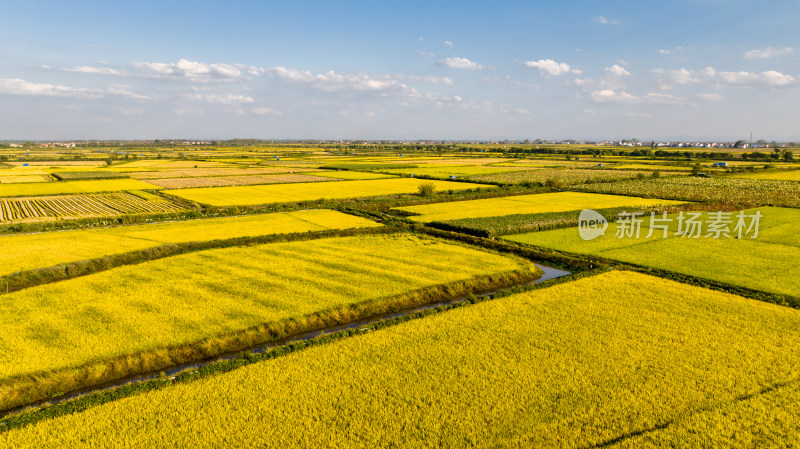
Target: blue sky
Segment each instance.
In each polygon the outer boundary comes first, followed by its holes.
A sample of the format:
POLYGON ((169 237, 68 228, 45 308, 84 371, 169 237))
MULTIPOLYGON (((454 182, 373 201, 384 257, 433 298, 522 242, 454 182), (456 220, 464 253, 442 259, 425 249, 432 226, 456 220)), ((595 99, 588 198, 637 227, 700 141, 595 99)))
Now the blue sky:
POLYGON ((796 24, 800 22, 800 9, 794 1, 681 0, 668 2, 617 1, 519 2, 229 1, 148 1, 131 2, 3 0, 0 11, 0 139, 263 138, 535 139, 540 138, 613 139, 740 139, 753 134, 755 139, 800 140, 800 44, 796 24))

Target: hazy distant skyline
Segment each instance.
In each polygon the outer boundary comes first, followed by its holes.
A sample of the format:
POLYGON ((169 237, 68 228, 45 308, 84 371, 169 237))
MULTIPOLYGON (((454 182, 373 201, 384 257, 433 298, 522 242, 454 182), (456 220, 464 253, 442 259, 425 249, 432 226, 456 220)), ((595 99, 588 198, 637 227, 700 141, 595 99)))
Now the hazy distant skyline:
POLYGON ((553 2, 309 2, 182 2, 11 1, 0 2, 0 139, 142 139, 180 137, 207 139, 246 137, 269 139, 554 139, 743 139, 800 140, 800 50, 796 31, 800 10, 793 1, 686 0, 669 2, 595 1, 553 2))

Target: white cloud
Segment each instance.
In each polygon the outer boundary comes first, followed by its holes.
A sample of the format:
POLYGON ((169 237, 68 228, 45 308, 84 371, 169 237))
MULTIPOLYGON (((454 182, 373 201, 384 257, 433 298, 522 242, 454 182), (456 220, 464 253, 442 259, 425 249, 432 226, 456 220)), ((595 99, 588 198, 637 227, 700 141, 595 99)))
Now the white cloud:
POLYGON ((453 46, 453 42, 448 40, 446 40, 444 41, 444 45, 446 45, 448 47, 452 48, 453 46))
POLYGON ((195 100, 214 104, 233 105, 252 104, 255 100, 251 97, 242 95, 211 93, 195 93, 193 94, 188 94, 182 95, 182 98, 189 100, 195 100))
POLYGON ((793 50, 791 47, 777 48, 768 47, 764 49, 756 49, 748 51, 744 55, 745 59, 767 59, 791 53, 793 50))
POLYGON ((605 16, 597 16, 592 20, 596 23, 604 25, 609 25, 607 24, 615 25, 619 23, 618 21, 606 18, 605 16))
POLYGON ((636 96, 623 91, 617 91, 610 89, 592 91, 591 96, 594 101, 600 103, 643 104, 678 105, 684 105, 691 104, 684 98, 672 95, 660 93, 648 93, 643 96, 636 96))
POLYGON ((698 71, 683 69, 666 71, 662 69, 655 69, 655 73, 661 76, 658 82, 663 91, 670 89, 676 85, 682 85, 703 83, 720 86, 759 87, 767 87, 771 88, 784 87, 797 84, 797 77, 772 70, 757 73, 744 71, 734 72, 719 72, 710 66, 698 71))
POLYGON ((443 59, 437 62, 437 65, 451 68, 466 69, 479 70, 484 68, 484 66, 466 58, 458 57, 452 57, 443 59))
POLYGON ((595 110, 589 109, 584 109, 583 112, 589 114, 595 114, 596 112, 595 110))
POLYGON ((520 115, 530 115, 530 111, 526 109, 520 108, 516 108, 515 107, 514 112, 520 115))
POLYGON ((347 74, 343 75, 332 71, 320 74, 314 74, 309 71, 280 67, 265 69, 265 73, 270 73, 280 80, 309 86, 316 89, 327 91, 351 91, 374 92, 382 95, 397 94, 412 96, 419 96, 418 92, 402 83, 397 79, 387 75, 377 76, 372 76, 360 73, 347 74))
POLYGON ((714 101, 720 101, 726 99, 723 95, 715 93, 699 93, 695 95, 697 96, 697 97, 705 100, 714 101))
POLYGON ((594 101, 601 103, 631 103, 638 102, 639 98, 632 95, 624 91, 618 93, 610 89, 605 89, 592 92, 591 96, 594 101))
POLYGON ((435 56, 435 54, 431 52, 428 52, 420 51, 419 54, 424 57, 427 58, 431 58, 435 56))
POLYGON ((267 107, 255 107, 251 109, 252 113, 258 115, 281 115, 282 113, 283 112, 267 107))
POLYGON ((719 78, 722 82, 734 85, 759 86, 779 87, 788 85, 795 81, 795 77, 790 75, 786 75, 776 71, 771 70, 759 73, 745 72, 719 72, 719 78))
POLYGON ((423 41, 424 43, 424 37, 420 37, 422 36, 418 37, 418 42, 422 43, 423 41))
POLYGON ((672 55, 683 50, 683 46, 678 46, 672 49, 662 49, 658 50, 659 54, 666 55, 672 55))
POLYGON ((81 98, 101 98, 105 93, 99 89, 76 88, 60 85, 55 85, 47 83, 36 83, 30 82, 20 79, 0 79, 0 93, 19 95, 44 96, 81 98))
POLYGON ((615 77, 624 76, 629 76, 630 74, 631 73, 624 68, 619 65, 615 64, 613 66, 605 68, 605 71, 608 76, 617 76, 615 77))
POLYGON ((559 63, 551 59, 545 59, 547 60, 530 61, 524 62, 523 65, 530 68, 535 68, 539 70, 540 74, 547 76, 557 76, 565 74, 581 74, 583 71, 571 68, 567 63, 559 63))
POLYGON ((123 97, 130 98, 138 100, 151 100, 154 98, 143 95, 134 92, 132 86, 124 85, 110 85, 106 90, 107 94, 123 97))
POLYGON ((134 63, 135 66, 146 69, 149 73, 149 75, 158 78, 164 78, 206 83, 209 82, 232 81, 252 76, 259 75, 263 70, 255 67, 238 64, 231 65, 227 64, 209 64, 181 59, 176 63, 156 63, 148 62, 134 63))
POLYGON ((126 73, 124 70, 120 70, 107 67, 78 66, 71 68, 65 68, 61 70, 72 72, 92 74, 115 75, 119 76, 126 75, 126 73))
POLYGON ((454 81, 450 78, 446 77, 439 77, 431 75, 409 75, 404 78, 410 81, 417 81, 432 84, 436 84, 453 85, 454 81))
POLYGON ((678 105, 683 105, 687 104, 687 100, 685 98, 679 97, 673 95, 661 93, 649 93, 642 97, 642 101, 649 103, 659 104, 678 105))

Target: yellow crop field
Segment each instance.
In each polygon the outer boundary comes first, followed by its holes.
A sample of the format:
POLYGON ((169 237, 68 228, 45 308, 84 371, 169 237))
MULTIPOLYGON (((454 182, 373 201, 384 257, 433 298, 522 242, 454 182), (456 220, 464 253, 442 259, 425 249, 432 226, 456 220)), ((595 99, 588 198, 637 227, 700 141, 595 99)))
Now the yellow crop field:
POLYGON ((52 181, 50 177, 46 175, 8 175, 4 176, 0 176, 0 183, 4 184, 21 183, 32 183, 47 182, 52 181))
POLYGON ((800 311, 631 272, 610 272, 593 277, 466 307, 239 368, 234 371, 130 397, 0 434, 0 445, 17 448, 232 447, 290 448, 467 447, 585 448, 610 446, 616 442, 642 448, 653 437, 660 447, 705 447, 710 441, 760 442, 759 446, 782 447, 797 440, 798 415, 777 410, 798 410, 795 403, 769 401, 782 393, 791 401, 800 369, 795 342, 800 332, 800 311), (767 411, 773 412, 769 433, 745 424, 769 418, 767 411), (699 425, 687 432, 673 432, 673 426, 696 419, 699 425), (698 444, 687 446, 683 437, 698 444))
POLYGON ((615 195, 589 194, 572 192, 559 192, 555 193, 525 195, 497 198, 441 203, 402 207, 396 209, 420 215, 408 217, 413 220, 422 222, 441 221, 468 218, 503 216, 515 214, 529 214, 551 212, 563 212, 588 208, 596 209, 632 206, 672 205, 681 203, 676 201, 630 197, 615 195))
POLYGON ((161 189, 160 187, 140 181, 131 179, 112 179, 110 180, 70 181, 42 183, 18 184, 4 184, 0 185, 0 197, 34 196, 68 194, 107 192, 134 190, 161 189))
POLYGON ((382 226, 370 220, 330 210, 306 210, 293 212, 265 214, 239 217, 230 217, 93 229, 10 235, 0 236, 0 275, 76 261, 89 259, 152 247, 164 244, 265 235, 317 231, 329 229, 344 229, 382 226))
MULTIPOLYGON (((215 168, 194 168, 170 169, 147 171, 138 171, 129 173, 132 178, 141 180, 154 179, 195 177, 226 176, 255 175, 276 174, 289 173, 296 170, 286 167, 261 167, 253 168, 235 167, 215 168)), ((109 169, 117 171, 129 171, 134 169, 141 170, 136 168, 122 166, 113 166, 109 169)), ((304 172, 309 171, 316 171, 313 169, 304 169, 304 172)))
POLYGON ((263 184, 286 183, 319 182, 332 181, 332 178, 300 174, 287 174, 225 176, 172 178, 160 179, 149 179, 148 182, 163 188, 174 189, 200 187, 254 185, 263 184))
POLYGON ((426 181, 404 178, 394 179, 359 180, 324 183, 304 183, 246 186, 166 190, 165 193, 203 204, 218 206, 251 205, 315 200, 320 199, 335 199, 356 198, 397 194, 416 193, 420 184, 427 182, 433 183, 437 190, 463 190, 481 187, 494 188, 490 186, 443 181, 426 181))
POLYGON ((271 332, 330 324, 394 302, 394 296, 453 282, 485 282, 489 279, 531 279, 538 270, 531 262, 474 248, 406 234, 357 236, 200 251, 118 268, 83 277, 8 293, 0 304, 0 407, 42 383, 66 384, 105 379, 109 371, 125 374, 168 366, 190 355, 201 358, 242 340, 268 340, 271 332), (71 371, 83 366, 78 375, 71 371))
POLYGON ((357 180, 380 179, 391 178, 394 176, 380 173, 363 172, 357 171, 335 170, 319 170, 314 172, 306 173, 305 171, 301 174, 311 174, 315 176, 322 176, 330 178, 350 180, 357 180))
POLYGON ((769 180, 792 181, 800 181, 800 170, 793 170, 789 171, 766 172, 760 173, 752 173, 736 174, 732 176, 736 178, 751 179, 769 180))

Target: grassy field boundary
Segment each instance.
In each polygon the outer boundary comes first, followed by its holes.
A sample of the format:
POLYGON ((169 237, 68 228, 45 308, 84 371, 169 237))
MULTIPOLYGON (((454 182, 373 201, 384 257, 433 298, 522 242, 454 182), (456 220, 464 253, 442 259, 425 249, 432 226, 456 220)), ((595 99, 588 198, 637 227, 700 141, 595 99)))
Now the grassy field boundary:
POLYGON ((132 353, 107 359, 93 361, 74 367, 11 377, 0 383, 0 410, 7 410, 33 403, 66 393, 101 384, 132 375, 160 370, 173 366, 207 359, 218 355, 240 351, 274 341, 355 321, 410 309, 432 303, 449 300, 476 293, 506 288, 538 279, 541 275, 541 270, 532 265, 530 267, 492 274, 480 275, 464 280, 414 290, 397 295, 334 307, 300 317, 268 322, 245 329, 204 338, 198 341, 132 353))
POLYGON ((199 368, 185 371, 172 378, 164 376, 146 381, 127 384, 116 388, 91 393, 62 403, 44 406, 9 414, 0 419, 0 432, 32 425, 45 420, 80 412, 99 405, 139 394, 162 389, 175 384, 188 383, 211 376, 225 373, 250 364, 267 361, 310 348, 394 326, 410 321, 495 299, 511 295, 550 287, 607 272, 610 268, 597 268, 534 284, 509 287, 491 294, 477 296, 470 293, 465 300, 399 316, 380 320, 351 329, 329 333, 309 339, 292 342, 278 346, 262 353, 242 352, 235 358, 214 362, 199 368))

